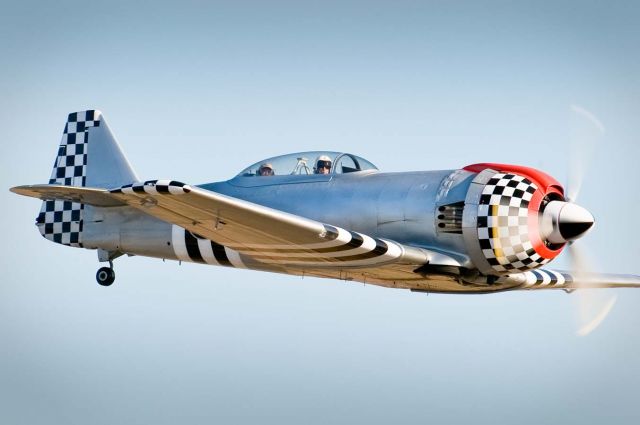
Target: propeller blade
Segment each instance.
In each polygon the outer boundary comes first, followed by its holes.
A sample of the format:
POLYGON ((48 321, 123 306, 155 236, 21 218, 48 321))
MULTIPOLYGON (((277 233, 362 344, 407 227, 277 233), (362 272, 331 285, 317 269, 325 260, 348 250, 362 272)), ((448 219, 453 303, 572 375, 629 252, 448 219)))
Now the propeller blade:
POLYGON ((605 319, 611 311, 617 299, 616 295, 611 296, 607 296, 606 292, 589 289, 588 282, 589 271, 592 264, 585 252, 573 243, 568 246, 568 251, 571 264, 572 272, 575 276, 574 281, 576 285, 578 298, 578 324, 579 328, 577 332, 578 336, 586 336, 596 329, 605 319))
POLYGON ((571 129, 571 145, 569 171, 565 195, 565 198, 571 202, 575 202, 579 194, 586 171, 593 157, 598 140, 604 135, 605 128, 595 115, 580 106, 572 105, 571 110, 573 114, 571 129))
MULTIPOLYGON (((594 316, 592 320, 589 321, 580 327, 577 332, 577 335, 581 336, 585 336, 589 334, 599 326, 609 314, 615 304, 618 296, 614 295, 603 305, 598 314, 594 316)), ((588 305, 588 301, 581 301, 581 307, 588 305)), ((586 294, 591 292, 582 291, 585 293, 579 296, 584 298, 586 294)), ((588 314, 583 313, 583 318, 588 314)))

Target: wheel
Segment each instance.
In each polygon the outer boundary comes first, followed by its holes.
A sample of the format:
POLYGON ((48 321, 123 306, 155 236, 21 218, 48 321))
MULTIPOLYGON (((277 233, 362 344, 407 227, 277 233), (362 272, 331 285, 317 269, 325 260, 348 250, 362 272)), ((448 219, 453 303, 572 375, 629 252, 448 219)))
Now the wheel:
POLYGON ((114 282, 115 278, 115 273, 113 269, 108 267, 102 267, 97 271, 96 276, 97 283, 103 286, 110 286, 114 282))

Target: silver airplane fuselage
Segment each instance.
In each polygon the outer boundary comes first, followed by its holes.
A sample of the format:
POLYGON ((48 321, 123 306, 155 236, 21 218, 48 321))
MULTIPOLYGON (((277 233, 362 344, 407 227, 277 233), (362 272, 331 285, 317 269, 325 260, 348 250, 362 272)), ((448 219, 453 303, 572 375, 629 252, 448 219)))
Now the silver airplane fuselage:
POLYGON ((376 237, 392 239, 398 242, 427 247, 439 246, 443 249, 463 252, 461 240, 448 233, 438 233, 435 225, 437 206, 464 201, 474 174, 463 170, 434 171, 391 173, 384 173, 373 171, 345 174, 297 176, 275 176, 267 178, 237 177, 228 181, 201 185, 206 189, 322 222, 329 223, 376 237))
MULTIPOLYGON (((382 173, 375 171, 345 174, 287 176, 276 176, 261 178, 239 176, 227 181, 199 185, 201 188, 311 219, 364 233, 374 237, 390 239, 415 246, 430 248, 449 253, 459 259, 468 259, 462 233, 439 232, 436 223, 439 206, 463 202, 475 174, 462 170, 437 171, 394 173, 382 173)), ((84 247, 100 249, 105 251, 180 260, 173 248, 173 225, 127 208, 100 208, 86 207, 83 236, 84 247)), ((251 261, 243 261, 244 265, 250 268, 251 261)))

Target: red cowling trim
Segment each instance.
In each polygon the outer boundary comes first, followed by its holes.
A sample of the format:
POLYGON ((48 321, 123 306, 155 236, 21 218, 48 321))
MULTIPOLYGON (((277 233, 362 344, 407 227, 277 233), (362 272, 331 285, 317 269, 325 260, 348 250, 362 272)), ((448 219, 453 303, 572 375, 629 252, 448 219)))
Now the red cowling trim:
POLYGON ((538 212, 545 193, 541 192, 543 191, 537 190, 533 195, 529 205, 528 226, 530 240, 536 252, 542 257, 550 260, 553 259, 560 254, 565 245, 564 244, 556 249, 552 249, 546 246, 541 237, 539 231, 539 217, 538 212))
POLYGON ((564 189, 557 180, 545 173, 536 169, 528 167, 515 165, 488 163, 479 163, 464 167, 464 170, 476 173, 489 169, 495 170, 501 173, 514 173, 526 177, 538 186, 538 190, 534 193, 529 205, 529 217, 528 221, 529 231, 529 236, 534 248, 538 254, 547 259, 553 259, 563 250, 563 245, 554 250, 546 246, 540 237, 538 230, 538 216, 542 200, 544 196, 554 193, 564 196, 564 189))
POLYGON ((551 176, 539 170, 529 167, 505 164, 487 163, 479 163, 467 166, 463 168, 464 170, 476 173, 478 173, 486 169, 492 169, 501 172, 512 172, 526 177, 533 181, 544 193, 555 192, 564 195, 564 190, 561 184, 551 176))

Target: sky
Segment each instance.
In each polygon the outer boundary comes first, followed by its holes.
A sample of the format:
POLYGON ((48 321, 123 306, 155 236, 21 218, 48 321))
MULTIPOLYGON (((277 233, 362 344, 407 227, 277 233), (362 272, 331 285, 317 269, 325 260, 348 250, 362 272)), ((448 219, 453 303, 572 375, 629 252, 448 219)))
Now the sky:
MULTIPOLYGON (((0 156, 1 216, 5 231, 0 261, 0 422, 17 424, 260 423, 499 423, 634 424, 640 421, 637 392, 640 375, 640 290, 605 290, 606 296, 617 295, 617 304, 603 324, 587 337, 576 336, 578 297, 560 292, 517 292, 477 296, 418 294, 374 286, 132 257, 115 260, 116 284, 106 289, 95 284, 98 264, 96 252, 55 245, 42 238, 33 224, 41 203, 9 192, 8 187, 47 182, 68 112, 100 108, 141 179, 169 178, 193 184, 225 180, 262 158, 303 150, 349 151, 366 158, 385 171, 452 169, 479 162, 515 163, 539 168, 566 182, 571 158, 581 155, 579 127, 586 124, 571 110, 572 104, 592 113, 604 126, 578 200, 597 218, 594 230, 578 242, 589 254, 595 271, 640 274, 637 225, 640 135, 640 6, 634 1, 592 2, 303 1, 51 2, 0 0, 0 133, 4 154, 0 156)), ((553 266, 569 267, 564 255, 553 266)))

